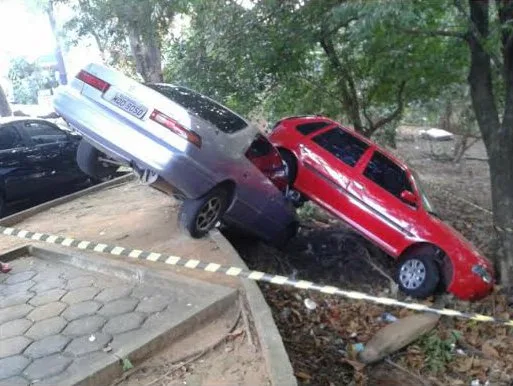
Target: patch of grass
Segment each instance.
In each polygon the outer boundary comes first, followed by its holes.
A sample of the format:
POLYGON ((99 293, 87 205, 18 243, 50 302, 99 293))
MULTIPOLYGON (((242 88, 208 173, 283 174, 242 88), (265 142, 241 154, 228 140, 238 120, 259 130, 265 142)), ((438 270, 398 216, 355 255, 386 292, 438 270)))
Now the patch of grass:
POLYGON ((453 358, 453 346, 458 339, 459 332, 453 331, 446 339, 442 339, 438 334, 434 332, 424 335, 419 341, 418 345, 426 356, 426 366, 429 371, 437 374, 444 371, 448 363, 450 363, 453 358))

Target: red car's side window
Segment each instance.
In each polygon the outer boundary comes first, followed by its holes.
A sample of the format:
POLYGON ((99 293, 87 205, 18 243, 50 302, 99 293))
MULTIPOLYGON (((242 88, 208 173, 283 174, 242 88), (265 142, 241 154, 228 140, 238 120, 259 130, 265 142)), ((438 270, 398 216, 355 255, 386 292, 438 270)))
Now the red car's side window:
POLYGON ((413 192, 412 186, 405 171, 402 169, 395 163, 376 150, 364 171, 364 176, 395 196, 400 198, 402 192, 405 190, 413 192))
POLYGON ((345 131, 339 128, 334 128, 315 136, 312 140, 346 164, 353 168, 365 152, 369 146, 364 142, 345 131))

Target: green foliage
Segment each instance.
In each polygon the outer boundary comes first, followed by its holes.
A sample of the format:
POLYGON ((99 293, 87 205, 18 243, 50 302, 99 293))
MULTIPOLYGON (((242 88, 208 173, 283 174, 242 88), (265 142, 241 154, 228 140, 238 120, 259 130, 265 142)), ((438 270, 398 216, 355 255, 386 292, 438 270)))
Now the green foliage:
POLYGON ((25 58, 19 57, 11 60, 8 76, 13 85, 13 95, 15 103, 28 104, 37 104, 38 100, 38 90, 49 89, 56 87, 57 83, 51 73, 41 68, 34 63, 28 62, 25 58))
POLYGON ((439 373, 445 370, 446 365, 454 358, 452 353, 454 345, 457 341, 460 333, 456 331, 452 331, 447 339, 443 339, 435 332, 425 335, 420 339, 418 344, 426 356, 426 366, 428 370, 434 373, 439 373))
MULTIPOLYGON (((423 11, 426 15, 422 25, 429 26, 446 11, 447 1, 433 2, 431 9, 415 1, 399 2, 377 1, 351 1, 343 2, 327 0, 293 1, 258 1, 252 9, 245 9, 233 1, 215 0, 192 1, 191 22, 187 32, 171 40, 165 52, 165 80, 187 85, 222 101, 244 114, 258 112, 271 122, 288 115, 318 113, 340 119, 370 134, 384 117, 396 122, 403 112, 400 103, 413 102, 422 103, 436 97, 444 86, 465 81, 462 69, 467 61, 466 49, 453 39, 429 39, 403 32, 419 22, 417 15, 423 11), (332 44, 341 67, 337 67, 320 44, 325 36, 332 44), (405 81, 404 91, 399 96, 400 84, 405 81), (344 96, 345 89, 350 93, 349 101, 344 96)), ((393 131, 388 129, 389 140, 393 131)))

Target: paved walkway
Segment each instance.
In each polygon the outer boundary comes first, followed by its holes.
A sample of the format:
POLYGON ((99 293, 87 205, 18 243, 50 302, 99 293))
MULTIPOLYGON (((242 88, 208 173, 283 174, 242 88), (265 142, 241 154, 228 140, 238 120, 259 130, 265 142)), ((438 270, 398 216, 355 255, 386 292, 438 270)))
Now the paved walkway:
POLYGON ((234 291, 225 288, 192 281, 187 282, 168 280, 168 286, 158 287, 120 279, 114 270, 108 276, 59 262, 27 256, 12 261, 12 273, 0 275, 0 386, 26 385, 33 383, 48 385, 66 384, 84 378, 113 363, 119 362, 120 356, 145 345, 161 332, 193 317, 210 305, 234 291))

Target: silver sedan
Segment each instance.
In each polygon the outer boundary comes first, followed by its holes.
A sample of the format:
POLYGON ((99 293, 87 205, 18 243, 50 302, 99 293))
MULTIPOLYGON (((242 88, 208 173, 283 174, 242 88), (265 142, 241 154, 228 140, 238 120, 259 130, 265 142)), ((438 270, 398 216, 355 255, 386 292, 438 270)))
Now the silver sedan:
POLYGON ((255 234, 267 241, 281 244, 296 233, 298 223, 293 204, 286 198, 287 180, 282 159, 277 151, 257 129, 235 113, 209 98, 189 89, 168 84, 141 84, 110 68, 97 64, 88 64, 68 85, 58 90, 53 102, 56 111, 83 136, 77 155, 78 164, 84 172, 97 177, 111 172, 114 164, 130 165, 145 182, 158 189, 183 199, 180 222, 194 238, 204 236, 219 220, 255 234))

